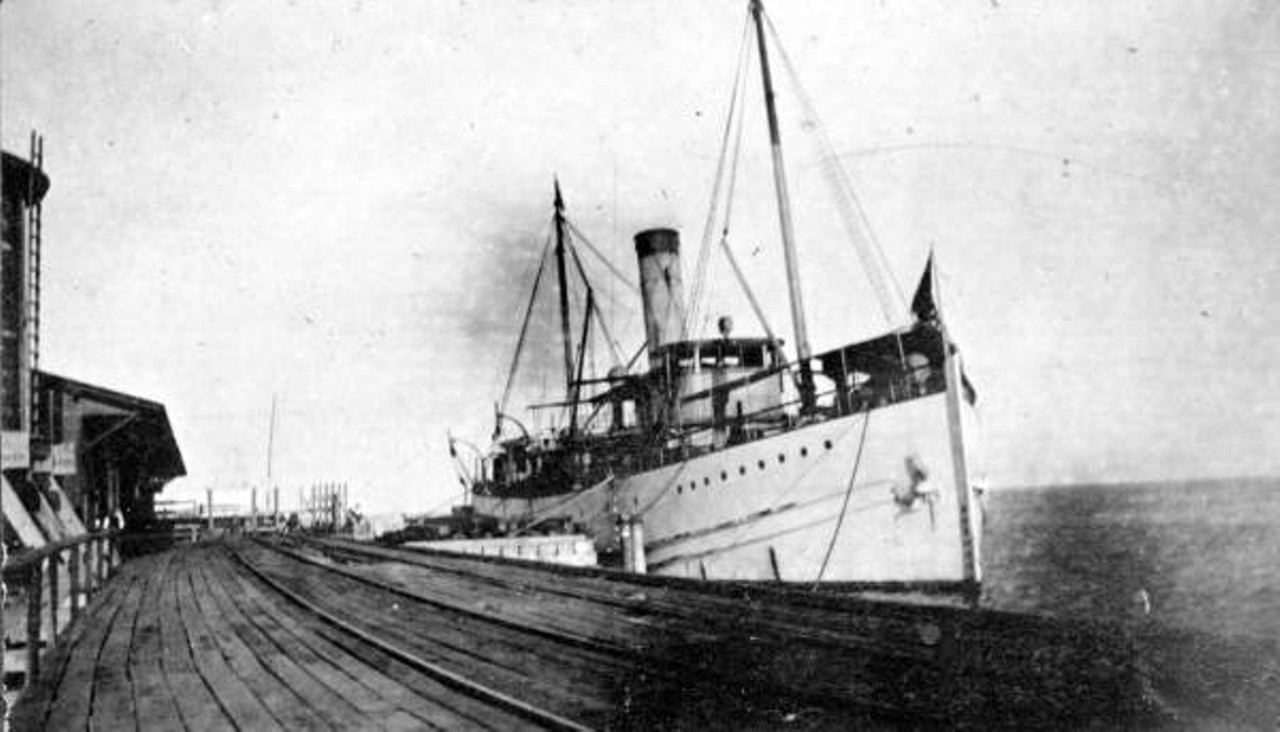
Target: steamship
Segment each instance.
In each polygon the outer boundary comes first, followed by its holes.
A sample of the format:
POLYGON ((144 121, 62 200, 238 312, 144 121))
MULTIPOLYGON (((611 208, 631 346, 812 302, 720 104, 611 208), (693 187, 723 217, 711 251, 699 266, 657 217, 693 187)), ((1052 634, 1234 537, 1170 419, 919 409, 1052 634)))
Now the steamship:
MULTIPOLYGON (((736 337, 726 317, 713 337, 691 337, 678 232, 654 228, 634 235, 645 329, 645 345, 629 363, 621 358, 605 377, 591 377, 584 368, 584 349, 592 332, 606 329, 590 284, 585 284, 585 313, 570 314, 570 274, 585 276, 579 245, 588 241, 568 219, 557 182, 551 230, 529 303, 505 393, 495 412, 494 440, 466 473, 472 511, 511 535, 558 529, 589 534, 602 556, 619 556, 629 541, 628 568, 657 574, 709 579, 826 583, 886 588, 974 589, 980 581, 981 512, 969 465, 974 396, 938 306, 932 254, 909 306, 902 297, 900 322, 878 337, 815 354, 808 343, 766 33, 774 33, 759 1, 751 1, 747 20, 754 31, 743 39, 758 60, 769 129, 783 255, 795 336, 793 352, 768 330, 762 337, 736 337), (558 276, 565 400, 540 407, 559 409, 562 416, 556 428, 532 431, 506 409, 542 276, 551 261, 558 276)), ((742 278, 725 237, 721 246, 759 316, 758 302, 742 278)))

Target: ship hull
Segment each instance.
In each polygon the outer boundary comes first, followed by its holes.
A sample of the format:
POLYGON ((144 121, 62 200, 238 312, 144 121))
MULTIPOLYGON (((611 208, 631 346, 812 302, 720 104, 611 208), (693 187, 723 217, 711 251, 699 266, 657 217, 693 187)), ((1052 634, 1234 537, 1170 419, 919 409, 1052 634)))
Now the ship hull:
POLYGON ((804 426, 562 496, 515 500, 476 496, 476 509, 515 523, 560 516, 589 528, 600 551, 617 550, 621 525, 635 520, 642 524, 649 573, 710 579, 915 584, 979 581, 976 557, 981 522, 964 460, 968 406, 945 392, 804 426))

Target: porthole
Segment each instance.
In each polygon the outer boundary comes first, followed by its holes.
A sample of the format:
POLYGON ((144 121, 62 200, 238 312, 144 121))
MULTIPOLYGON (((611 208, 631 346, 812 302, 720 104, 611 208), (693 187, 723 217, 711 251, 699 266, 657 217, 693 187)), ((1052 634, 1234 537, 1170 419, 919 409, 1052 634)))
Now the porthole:
POLYGON ((746 467, 744 466, 739 466, 739 474, 741 475, 745 475, 747 471, 746 467))
POLYGON ((722 481, 727 481, 728 477, 727 472, 723 471, 720 474, 722 481))
POLYGON ((832 449, 833 445, 831 441, 829 440, 825 440, 823 444, 824 444, 824 448, 828 450, 832 449))
POLYGON ((777 457, 779 463, 785 463, 785 455, 780 453, 777 457))
POLYGON ((760 470, 764 470, 766 466, 765 461, 763 460, 759 460, 758 463, 758 467, 760 470))
POLYGON ((638 507, 638 496, 633 498, 633 506, 638 507))
POLYGON ((704 486, 709 486, 710 482, 710 478, 708 477, 704 477, 704 486))
POLYGON ((807 447, 802 447, 800 450, 800 455, 802 458, 808 456, 808 451, 807 447))
POLYGON ((678 494, 682 494, 683 492, 683 486, 678 484, 677 489, 678 494))

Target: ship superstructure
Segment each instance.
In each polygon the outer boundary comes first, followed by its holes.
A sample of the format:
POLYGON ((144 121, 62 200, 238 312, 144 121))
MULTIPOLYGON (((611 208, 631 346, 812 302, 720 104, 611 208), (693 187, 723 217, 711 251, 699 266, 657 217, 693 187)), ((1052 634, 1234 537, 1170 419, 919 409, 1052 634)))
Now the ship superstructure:
MULTIPOLYGON (((554 527, 588 532, 602 553, 617 551, 623 536, 642 542, 648 572, 704 578, 864 584, 888 587, 975 586, 980 579, 980 513, 970 474, 968 441, 973 395, 938 307, 932 256, 901 324, 878 337, 815 354, 810 350, 765 33, 767 21, 758 0, 750 4, 763 82, 783 253, 795 345, 791 355, 769 329, 753 293, 746 293, 767 334, 762 337, 737 337, 729 318, 720 318, 718 337, 690 338, 678 232, 661 227, 634 235, 645 330, 644 349, 600 379, 584 373, 584 349, 592 328, 606 328, 588 284, 579 328, 569 312, 568 273, 585 275, 557 183, 552 220, 565 382, 564 421, 556 429, 534 433, 505 412, 511 381, 497 410, 494 442, 471 475, 472 506, 513 534, 554 527)), ((735 273, 746 288, 730 250, 721 240, 735 273)), ((529 331, 527 312, 516 354, 529 331)))

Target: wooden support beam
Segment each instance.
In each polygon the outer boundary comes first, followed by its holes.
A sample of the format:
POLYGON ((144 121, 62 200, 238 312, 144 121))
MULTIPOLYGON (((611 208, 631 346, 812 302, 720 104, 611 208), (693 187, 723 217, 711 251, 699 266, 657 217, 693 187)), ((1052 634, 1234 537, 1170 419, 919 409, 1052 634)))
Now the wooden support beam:
POLYGON ((78 616, 80 609, 81 577, 81 547, 77 545, 69 548, 68 570, 70 609, 70 616, 73 621, 78 616))
POLYGON ((104 585, 108 576, 107 565, 110 560, 110 549, 105 539, 100 537, 93 540, 96 547, 97 555, 96 578, 96 584, 100 588, 104 585))
POLYGON ((59 555, 53 554, 48 559, 49 614, 50 624, 49 631, 50 647, 56 642, 58 627, 59 593, 59 555))
POLYGON ((30 686, 39 675, 40 665, 41 607, 43 580, 42 562, 35 562, 28 573, 26 590, 27 596, 27 611, 26 654, 27 658, 25 682, 25 686, 30 686))

